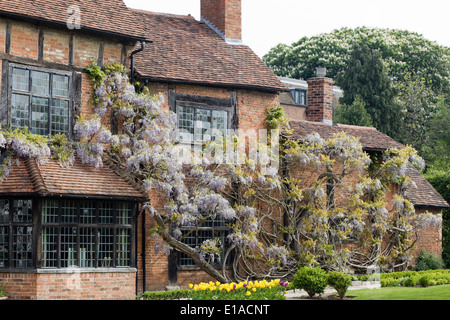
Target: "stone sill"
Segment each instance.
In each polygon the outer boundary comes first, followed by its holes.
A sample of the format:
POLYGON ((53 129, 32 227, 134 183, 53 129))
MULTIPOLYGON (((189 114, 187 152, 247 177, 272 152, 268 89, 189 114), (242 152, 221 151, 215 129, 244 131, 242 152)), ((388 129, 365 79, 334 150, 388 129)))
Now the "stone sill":
POLYGON ((130 267, 125 267, 123 268, 73 268, 51 269, 38 269, 37 268, 36 273, 41 274, 63 274, 86 273, 136 273, 138 269, 130 267))

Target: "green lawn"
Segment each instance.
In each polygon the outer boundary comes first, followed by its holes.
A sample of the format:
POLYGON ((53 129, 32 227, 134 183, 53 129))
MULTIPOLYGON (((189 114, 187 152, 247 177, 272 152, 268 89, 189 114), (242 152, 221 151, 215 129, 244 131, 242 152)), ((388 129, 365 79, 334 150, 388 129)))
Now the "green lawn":
POLYGON ((376 289, 366 289, 347 291, 347 296, 351 297, 355 297, 354 300, 450 300, 450 285, 436 285, 438 286, 422 287, 387 287, 376 289))

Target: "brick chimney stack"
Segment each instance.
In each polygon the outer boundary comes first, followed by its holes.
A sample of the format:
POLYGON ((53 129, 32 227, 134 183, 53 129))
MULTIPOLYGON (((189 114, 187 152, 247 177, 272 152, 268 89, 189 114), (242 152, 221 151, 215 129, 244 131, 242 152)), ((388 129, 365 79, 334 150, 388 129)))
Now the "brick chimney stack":
POLYGON ((310 121, 320 122, 332 125, 333 123, 333 90, 334 80, 326 77, 326 68, 317 68, 317 76, 306 81, 308 82, 307 102, 307 119, 310 121))
POLYGON ((242 43, 242 31, 241 0, 201 0, 201 20, 204 22, 214 30, 225 40, 230 43, 242 43))

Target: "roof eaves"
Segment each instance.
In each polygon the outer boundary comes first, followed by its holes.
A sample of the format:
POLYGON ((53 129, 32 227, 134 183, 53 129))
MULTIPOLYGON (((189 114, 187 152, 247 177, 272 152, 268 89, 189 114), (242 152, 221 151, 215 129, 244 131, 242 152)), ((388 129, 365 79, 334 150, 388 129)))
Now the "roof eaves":
MULTIPOLYGON (((33 22, 38 23, 49 26, 58 27, 62 27, 67 28, 67 24, 59 21, 45 19, 26 15, 4 11, 0 11, 0 17, 3 17, 28 22, 32 21, 33 22)), ((81 31, 99 35, 106 35, 123 40, 134 41, 149 41, 148 37, 141 37, 123 34, 105 30, 92 28, 81 26, 80 32, 81 31)))
POLYGON ((286 90, 281 87, 277 87, 257 85, 245 84, 232 83, 228 83, 224 82, 225 83, 212 82, 200 81, 181 79, 173 79, 143 76, 138 77, 145 81, 146 80, 150 82, 156 82, 186 84, 198 85, 205 86, 226 88, 237 89, 249 89, 274 93, 289 91, 288 89, 286 90))
POLYGON ((450 205, 446 204, 448 205, 431 204, 427 203, 419 203, 412 201, 415 207, 430 207, 434 208, 449 209, 450 207, 450 205))

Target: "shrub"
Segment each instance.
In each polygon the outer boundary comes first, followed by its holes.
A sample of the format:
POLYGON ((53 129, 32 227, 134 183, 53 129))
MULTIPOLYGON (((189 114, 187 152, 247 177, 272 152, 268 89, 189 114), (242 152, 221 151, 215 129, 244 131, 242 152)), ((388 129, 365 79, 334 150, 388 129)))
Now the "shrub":
POLYGON ((337 291, 340 298, 343 299, 346 293, 348 288, 352 283, 352 276, 346 274, 342 272, 334 271, 328 273, 327 282, 328 280, 328 285, 335 289, 337 291))
POLYGON ((402 285, 406 287, 414 287, 416 284, 416 279, 413 277, 408 277, 403 280, 402 285))
POLYGON ((381 287, 394 287, 399 286, 400 282, 400 279, 390 278, 381 278, 380 283, 381 281, 381 287))
POLYGON ((304 267, 299 269, 295 275, 292 283, 294 288, 302 289, 306 291, 311 298, 316 294, 322 294, 327 286, 327 274, 323 269, 317 268, 308 267, 304 267))
POLYGON ((432 270, 443 269, 444 267, 444 263, 442 259, 436 255, 432 253, 424 251, 422 251, 419 255, 416 263, 415 270, 418 271, 432 270))
POLYGON ((0 297, 4 297, 8 296, 8 294, 4 292, 4 288, 5 288, 4 286, 0 286, 0 297))
POLYGON ((421 287, 426 287, 432 285, 431 279, 432 279, 430 275, 429 274, 425 274, 419 278, 418 281, 419 285, 423 286, 421 287))

